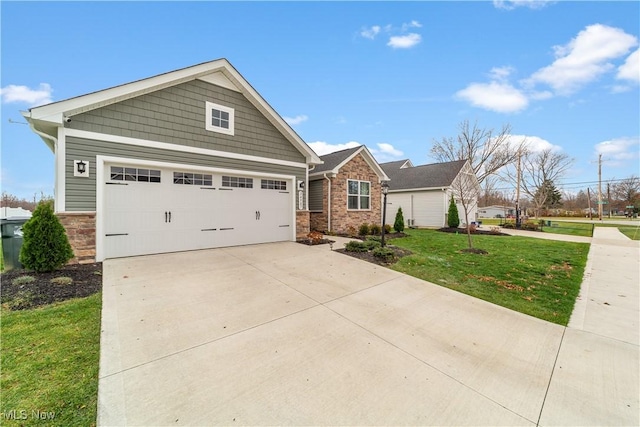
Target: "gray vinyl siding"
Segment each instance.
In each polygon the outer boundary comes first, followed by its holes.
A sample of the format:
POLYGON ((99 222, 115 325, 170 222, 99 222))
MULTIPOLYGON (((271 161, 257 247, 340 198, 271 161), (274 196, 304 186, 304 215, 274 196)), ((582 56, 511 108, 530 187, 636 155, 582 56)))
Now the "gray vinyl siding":
POLYGON ((312 211, 323 212, 323 180, 315 180, 309 182, 309 210, 312 211))
POLYGON ((172 163, 186 164, 198 166, 234 169, 269 174, 295 175, 298 180, 306 180, 306 169, 297 167, 271 164, 192 153, 166 150, 160 149, 84 139, 72 137, 66 137, 66 159, 65 168, 66 182, 65 186, 66 196, 66 211, 96 211, 96 156, 99 155, 172 163), (79 160, 90 161, 90 178, 73 177, 73 160, 79 160))
POLYGON ((304 163, 306 159, 267 118, 240 93, 199 80, 194 80, 73 116, 70 123, 64 125, 69 128, 201 148, 210 149, 304 163), (234 108, 235 131, 233 136, 205 130, 205 101, 207 101, 234 108))

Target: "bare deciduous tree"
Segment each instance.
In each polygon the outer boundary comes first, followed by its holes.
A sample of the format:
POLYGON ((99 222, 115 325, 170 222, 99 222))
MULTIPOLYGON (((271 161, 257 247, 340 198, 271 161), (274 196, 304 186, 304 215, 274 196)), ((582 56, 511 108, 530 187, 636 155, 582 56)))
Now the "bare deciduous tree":
POLYGON ((472 126, 467 119, 458 125, 459 133, 456 138, 444 137, 438 141, 434 139, 433 146, 430 151, 430 156, 440 162, 445 162, 461 160, 469 160, 480 185, 490 176, 496 174, 501 168, 512 163, 517 159, 518 151, 524 145, 525 140, 516 146, 510 145, 511 129, 510 125, 504 125, 500 131, 496 133, 493 129, 480 128, 476 121, 472 126))
POLYGON ((627 205, 635 205, 635 203, 640 202, 640 178, 633 175, 630 177, 622 180, 612 186, 612 191, 615 199, 619 201, 624 202, 625 209, 627 205))
POLYGON ((472 167, 468 161, 463 167, 458 175, 451 185, 451 189, 454 199, 461 204, 463 208, 467 232, 469 249, 473 249, 473 245, 469 218, 469 214, 477 207, 479 194, 480 194, 480 187, 472 167))
MULTIPOLYGON (((555 183, 563 176, 573 163, 574 159, 570 158, 567 154, 550 149, 534 152, 526 152, 522 158, 521 165, 521 172, 520 187, 524 193, 530 198, 535 208, 535 216, 537 217, 541 209, 547 201, 548 192, 542 190, 545 184, 550 182, 555 183)), ((515 169, 511 166, 505 169, 505 177, 515 185, 517 180, 515 169)))

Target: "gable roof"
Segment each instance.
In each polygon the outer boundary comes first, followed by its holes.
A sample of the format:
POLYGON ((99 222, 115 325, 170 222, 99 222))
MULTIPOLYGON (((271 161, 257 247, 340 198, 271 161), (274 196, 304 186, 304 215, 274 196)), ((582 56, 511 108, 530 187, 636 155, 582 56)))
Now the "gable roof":
POLYGON ((380 165, 390 179, 389 186, 389 191, 399 190, 426 188, 442 188, 449 187, 467 162, 467 160, 461 160, 450 162, 438 163, 402 168, 399 167, 406 161, 399 161, 384 163, 380 165))
POLYGON ((207 62, 150 77, 102 90, 33 108, 26 112, 21 112, 37 134, 53 149, 52 139, 57 138, 57 128, 64 126, 64 118, 89 111, 189 81, 198 79, 242 93, 283 135, 294 146, 305 156, 308 164, 321 164, 322 162, 318 156, 225 58, 207 62))
POLYGON ((316 167, 309 175, 309 177, 318 176, 325 174, 337 174, 344 165, 359 154, 363 156, 364 159, 379 177, 381 181, 387 181, 389 178, 381 167, 365 146, 362 145, 357 147, 346 149, 320 156, 320 158, 324 163, 316 167))

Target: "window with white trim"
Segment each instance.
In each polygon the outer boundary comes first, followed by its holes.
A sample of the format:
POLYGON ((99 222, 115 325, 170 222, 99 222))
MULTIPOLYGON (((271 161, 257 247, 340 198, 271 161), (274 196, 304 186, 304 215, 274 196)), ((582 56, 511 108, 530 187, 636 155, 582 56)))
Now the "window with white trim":
POLYGON ((183 172, 173 172, 174 184, 193 185, 212 186, 212 175, 208 174, 191 173, 183 172))
POLYGON ((207 101, 205 102, 206 114, 206 130, 230 135, 234 135, 234 108, 229 107, 207 101))
POLYGON ((264 189, 282 190, 286 190, 287 188, 286 181, 276 180, 272 180, 262 179, 261 182, 261 188, 264 189))
POLYGON ((370 181, 348 180, 348 206, 347 206, 349 210, 370 210, 370 181))

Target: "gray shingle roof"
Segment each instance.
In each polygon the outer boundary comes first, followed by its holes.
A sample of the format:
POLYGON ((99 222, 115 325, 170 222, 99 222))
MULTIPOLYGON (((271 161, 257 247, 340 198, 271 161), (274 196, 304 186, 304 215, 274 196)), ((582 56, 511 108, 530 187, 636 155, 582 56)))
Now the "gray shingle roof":
POLYGON ((320 159, 324 161, 324 163, 315 167, 312 172, 313 174, 318 173, 330 171, 332 170, 341 163, 362 147, 361 145, 357 147, 351 148, 343 150, 320 156, 320 159))
POLYGON ((430 164, 411 167, 401 169, 399 168, 406 160, 379 164, 390 179, 389 184, 389 190, 395 190, 442 187, 449 187, 466 162, 466 160, 430 164))

